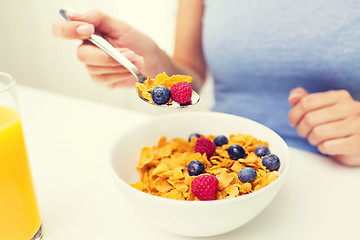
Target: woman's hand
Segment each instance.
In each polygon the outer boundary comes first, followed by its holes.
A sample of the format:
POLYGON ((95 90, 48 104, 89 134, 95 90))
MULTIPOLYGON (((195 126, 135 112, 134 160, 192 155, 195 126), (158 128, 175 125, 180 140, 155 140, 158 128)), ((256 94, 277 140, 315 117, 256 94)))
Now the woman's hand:
MULTIPOLYGON (((102 36, 121 52, 146 76, 154 76, 159 72, 154 68, 154 64, 157 53, 159 51, 158 47, 152 39, 133 28, 126 23, 115 19, 98 11, 92 11, 84 14, 74 13, 69 13, 69 17, 72 21, 59 20, 53 24, 53 34, 58 37, 70 39, 79 39, 84 40, 88 38, 91 34, 95 33, 102 36)), ((122 86, 134 86, 136 80, 131 73, 108 55, 102 50, 85 40, 77 49, 77 55, 79 60, 84 63, 93 80, 110 88, 122 86)))
POLYGON ((289 113, 289 121, 291 126, 296 127, 298 134, 303 137, 307 138, 310 144, 316 146, 321 153, 328 155, 332 157, 339 162, 345 165, 352 166, 360 166, 360 102, 354 100, 348 91, 342 90, 336 90, 309 94, 304 88, 295 88, 290 92, 289 101, 293 107, 289 113))

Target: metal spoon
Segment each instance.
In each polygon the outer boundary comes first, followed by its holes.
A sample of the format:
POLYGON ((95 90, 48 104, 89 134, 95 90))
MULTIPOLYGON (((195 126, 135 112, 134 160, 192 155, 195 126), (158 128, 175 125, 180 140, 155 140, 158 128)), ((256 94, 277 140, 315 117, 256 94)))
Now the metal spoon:
MULTIPOLYGON (((134 64, 130 61, 107 41, 102 37, 92 33, 88 40, 101 49, 127 69, 135 78, 137 82, 142 83, 147 79, 137 68, 134 64)), ((151 102, 143 98, 139 95, 142 100, 153 105, 164 107, 180 108, 187 107, 191 106, 199 102, 200 98, 198 94, 194 91, 192 91, 192 96, 191 101, 187 104, 180 104, 173 101, 169 103, 161 105, 151 102)), ((70 20, 67 14, 72 10, 63 8, 59 12, 65 20, 70 21, 70 20)))

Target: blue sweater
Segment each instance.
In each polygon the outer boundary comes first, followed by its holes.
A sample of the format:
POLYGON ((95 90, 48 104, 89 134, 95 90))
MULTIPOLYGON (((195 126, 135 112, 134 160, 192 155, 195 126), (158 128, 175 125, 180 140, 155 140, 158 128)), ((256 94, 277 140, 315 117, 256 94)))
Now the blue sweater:
POLYGON ((294 128, 288 124, 288 113, 291 107, 288 101, 289 90, 301 86, 311 93, 339 89, 347 89, 356 100, 360 100, 360 0, 204 0, 205 6, 202 37, 204 51, 206 60, 214 80, 215 102, 213 110, 239 115, 260 122, 277 132, 290 146, 312 151, 317 151, 315 147, 308 144, 307 140, 299 136, 294 128))

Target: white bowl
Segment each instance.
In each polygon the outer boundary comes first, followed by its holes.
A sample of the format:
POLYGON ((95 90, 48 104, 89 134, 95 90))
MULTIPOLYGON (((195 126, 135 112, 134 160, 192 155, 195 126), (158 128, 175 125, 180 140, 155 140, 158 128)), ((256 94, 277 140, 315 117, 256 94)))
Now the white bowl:
POLYGON ((290 153, 287 145, 280 136, 268 128, 256 122, 237 116, 226 114, 210 112, 182 112, 169 114, 153 118, 131 129, 121 136, 114 146, 111 159, 111 167, 114 178, 120 192, 132 207, 139 218, 144 219, 162 229, 170 232, 186 236, 201 237, 212 236, 222 234, 238 228, 248 222, 256 216, 271 202, 282 186, 290 165, 290 153), (139 181, 139 174, 136 169, 142 146, 155 146, 161 136, 165 136, 169 139, 176 137, 181 137, 187 139, 190 134, 196 132, 206 135, 223 135, 227 136, 238 133, 249 134, 257 138, 268 142, 271 152, 277 155, 280 159, 279 177, 269 185, 259 190, 249 194, 230 199, 210 201, 188 201, 176 200, 154 196, 133 188, 128 184, 139 181))

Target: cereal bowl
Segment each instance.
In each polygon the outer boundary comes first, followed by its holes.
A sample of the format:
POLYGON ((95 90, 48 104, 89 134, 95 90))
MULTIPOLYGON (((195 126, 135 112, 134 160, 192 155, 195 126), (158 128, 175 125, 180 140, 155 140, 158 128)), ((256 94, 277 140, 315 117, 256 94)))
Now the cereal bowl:
POLYGON ((256 217, 274 198, 284 183, 290 164, 290 155, 288 147, 281 137, 270 129, 258 123, 248 119, 228 114, 209 112, 178 112, 155 117, 138 125, 121 135, 114 145, 110 161, 110 167, 115 182, 121 194, 133 208, 134 213, 140 218, 166 231, 186 236, 199 237, 213 236, 225 233, 240 227, 256 217), (169 139, 177 137, 188 139, 189 135, 196 132, 206 135, 227 135, 239 133, 248 134, 269 143, 270 150, 280 158, 279 174, 277 179, 265 187, 251 193, 233 198, 209 201, 190 201, 178 200, 155 196, 138 190, 129 184, 139 181, 140 176, 137 167, 142 147, 156 145, 161 137, 165 136, 169 139))

